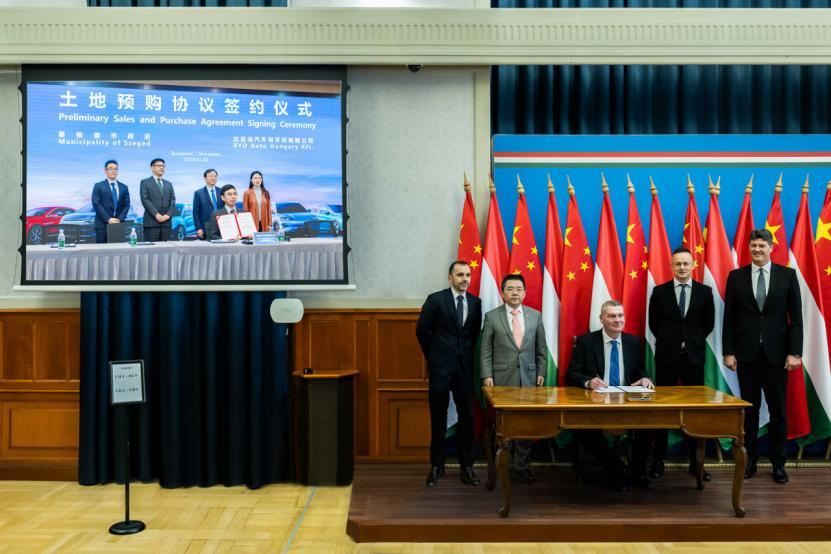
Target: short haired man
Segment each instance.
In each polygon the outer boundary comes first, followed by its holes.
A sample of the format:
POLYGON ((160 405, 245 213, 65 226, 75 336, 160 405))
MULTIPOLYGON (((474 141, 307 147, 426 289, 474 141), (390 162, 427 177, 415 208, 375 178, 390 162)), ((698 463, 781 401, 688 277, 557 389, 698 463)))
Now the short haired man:
MULTIPOLYGON (((651 294, 649 308, 649 327, 656 340, 655 352, 656 380, 658 386, 673 386, 679 384, 689 386, 704 386, 704 367, 707 337, 714 328, 714 304, 711 287, 692 280, 693 255, 686 247, 679 247, 673 252, 671 261, 674 278, 655 287, 651 294)), ((654 460, 649 476, 656 478, 663 474, 668 435, 668 430, 657 430, 655 434, 654 460)), ((688 439, 689 473, 696 476, 695 454, 696 450, 696 440, 688 439)), ((709 473, 704 471, 704 481, 711 480, 709 473)))
MULTIPOLYGON (((481 340, 480 359, 480 370, 484 386, 543 386, 547 369, 545 334, 540 312, 522 304, 526 294, 525 282, 521 273, 504 276, 501 283, 503 304, 485 314, 481 340)), ((535 482, 536 478, 530 466, 531 441, 513 441, 512 465, 514 470, 522 475, 527 482, 535 482)))
MULTIPOLYGON (((612 386, 629 385, 655 388, 646 374, 641 340, 636 336, 623 332, 625 317, 622 303, 616 300, 607 300, 601 306, 600 318, 602 329, 578 337, 566 375, 567 384, 592 390, 612 386)), ((627 479, 625 467, 609 447, 600 430, 586 430, 578 433, 579 439, 591 449, 603 467, 613 490, 622 491, 626 489, 627 479)), ((633 475, 637 486, 649 488, 649 480, 646 474, 646 443, 640 438, 645 435, 635 433, 633 459, 633 475)))
POLYGON ((794 269, 771 263, 770 256, 773 246, 773 237, 767 229, 756 229, 751 232, 749 242, 752 263, 730 272, 726 284, 722 343, 725 366, 737 372, 742 399, 752 403, 752 407, 746 410, 744 422, 745 440, 749 460, 744 477, 750 479, 757 471, 757 447, 759 412, 763 392, 769 408, 770 420, 768 427, 769 453, 773 468, 773 481, 784 485, 789 479, 784 467, 787 455, 786 397, 788 372, 800 367, 803 342, 801 299, 799 284, 794 269))
POLYGON ((168 241, 172 224, 171 219, 176 210, 176 205, 175 193, 171 182, 163 178, 166 165, 164 160, 160 158, 155 158, 150 163, 152 175, 140 181, 140 198, 145 211, 143 218, 144 239, 150 241, 168 241))
POLYGON ((95 223, 96 243, 107 243, 107 225, 120 223, 126 219, 130 206, 130 198, 128 186, 117 180, 118 168, 118 161, 111 159, 105 162, 104 166, 105 180, 95 183, 92 190, 91 199, 95 215, 95 223))
POLYGON ((422 307, 416 329, 416 335, 427 364, 429 383, 428 388, 431 428, 430 458, 431 468, 426 480, 427 487, 435 487, 439 479, 444 473, 445 454, 443 443, 446 432, 449 397, 452 392, 458 415, 457 433, 461 480, 468 485, 478 485, 480 481, 473 470, 474 444, 472 395, 473 382, 474 351, 480 331, 482 318, 480 300, 467 291, 471 278, 471 268, 465 260, 456 260, 450 266, 448 272, 449 288, 430 294, 422 307))
POLYGON ((198 238, 203 240, 208 238, 207 227, 208 222, 212 213, 223 206, 220 190, 216 185, 218 180, 218 172, 214 169, 207 169, 203 174, 205 186, 195 190, 192 205, 192 211, 194 224, 198 238))
POLYGON ((224 205, 212 213, 207 224, 208 240, 219 240, 222 238, 217 221, 218 218, 228 214, 243 213, 245 210, 238 210, 236 205, 238 194, 234 185, 230 184, 225 184, 220 190, 220 197, 224 205))

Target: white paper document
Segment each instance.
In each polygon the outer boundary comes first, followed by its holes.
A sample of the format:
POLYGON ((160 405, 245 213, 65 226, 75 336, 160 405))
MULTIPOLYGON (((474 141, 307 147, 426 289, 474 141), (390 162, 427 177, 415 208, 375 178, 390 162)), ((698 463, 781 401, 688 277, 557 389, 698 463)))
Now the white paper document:
POLYGON ((257 230, 251 214, 247 212, 241 212, 237 213, 222 215, 217 218, 217 222, 220 233, 223 240, 234 240, 245 237, 252 237, 257 230))
POLYGON ((622 392, 627 393, 636 393, 640 394, 645 393, 655 393, 654 389, 650 389, 646 387, 640 386, 616 386, 612 387, 609 387, 594 389, 594 392, 603 393, 618 393, 622 392))

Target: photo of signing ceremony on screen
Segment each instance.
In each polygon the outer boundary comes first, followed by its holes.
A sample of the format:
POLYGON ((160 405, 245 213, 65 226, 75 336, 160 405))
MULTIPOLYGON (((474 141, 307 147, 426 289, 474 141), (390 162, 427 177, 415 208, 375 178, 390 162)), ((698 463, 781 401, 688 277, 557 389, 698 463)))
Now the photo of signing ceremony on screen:
POLYGON ((96 81, 30 80, 25 85, 26 166, 25 171, 25 260, 23 283, 182 282, 342 282, 344 278, 344 199, 341 80, 96 81))

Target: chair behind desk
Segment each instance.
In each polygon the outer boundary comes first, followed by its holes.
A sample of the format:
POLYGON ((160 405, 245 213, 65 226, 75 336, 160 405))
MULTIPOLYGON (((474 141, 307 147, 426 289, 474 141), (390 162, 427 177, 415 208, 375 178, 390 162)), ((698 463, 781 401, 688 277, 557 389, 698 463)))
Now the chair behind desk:
POLYGON ((143 241, 143 227, 142 225, 131 220, 126 220, 120 223, 107 225, 107 243, 122 243, 129 242, 131 229, 135 228, 138 242, 143 241))

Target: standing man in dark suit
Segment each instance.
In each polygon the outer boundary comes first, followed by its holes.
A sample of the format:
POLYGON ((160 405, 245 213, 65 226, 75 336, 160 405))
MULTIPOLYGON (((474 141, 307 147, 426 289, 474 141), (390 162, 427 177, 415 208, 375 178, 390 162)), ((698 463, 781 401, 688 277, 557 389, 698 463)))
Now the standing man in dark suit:
POLYGON ((473 469, 474 453, 474 440, 472 398, 474 353, 481 326, 482 316, 480 299, 466 291, 471 281, 471 270, 469 264, 461 259, 450 264, 448 279, 450 288, 430 294, 423 305, 416 329, 416 335, 427 363, 429 383, 429 402, 431 421, 431 439, 430 452, 431 470, 426 479, 427 487, 434 487, 444 472, 445 455, 443 444, 446 432, 449 396, 452 392, 458 415, 457 433, 461 480, 468 485, 478 485, 480 481, 473 469))
POLYGON ((223 204, 220 198, 220 192, 216 185, 218 178, 218 172, 214 169, 207 169, 203 174, 205 182, 205 187, 195 190, 192 205, 192 215, 198 238, 204 240, 208 238, 206 225, 212 213, 221 208, 223 204))
MULTIPOLYGON (((480 351, 480 373, 485 387, 512 386, 538 387, 543 385, 547 368, 545 335, 541 312, 522 304, 526 294, 525 283, 522 274, 509 274, 502 279, 501 286, 503 304, 485 314, 480 351)), ((530 466, 531 441, 515 440, 512 444, 512 467, 529 483, 536 482, 536 477, 530 466)))
POLYGON ((126 219, 130 205, 129 189, 125 184, 117 180, 118 164, 117 160, 106 160, 104 168, 106 179, 94 184, 91 196, 92 205, 95 212, 95 221, 96 243, 107 243, 107 225, 120 223, 126 219))
POLYGON ((143 218, 144 239, 148 241, 167 241, 169 237, 172 223, 171 218, 175 213, 175 195, 172 183, 162 178, 165 171, 165 161, 160 158, 152 159, 150 164, 152 176, 140 181, 140 198, 145 210, 143 218))
POLYGON ((749 245, 752 264, 730 271, 726 286, 723 337, 724 364, 731 370, 737 370, 741 397, 754 405, 745 412, 744 431, 749 461, 744 478, 751 478, 757 471, 757 442, 761 396, 763 390, 769 408, 770 418, 768 429, 770 456, 773 468, 773 478, 776 483, 785 484, 789 479, 784 467, 787 455, 786 398, 788 371, 800 368, 803 340, 801 298, 798 280, 794 269, 771 263, 770 258, 774 238, 766 228, 751 231, 749 245))
MULTIPOLYGON (((578 337, 566 375, 566 384, 592 390, 621 385, 641 386, 651 389, 655 387, 646 375, 643 352, 642 341, 636 336, 623 332, 625 317, 622 303, 616 300, 607 300, 601 306, 600 320, 602 329, 578 337)), ((626 468, 606 443, 601 431, 595 429, 578 432, 578 439, 593 451, 604 469, 612 489, 618 491, 625 491, 627 483, 626 468)), ((634 433, 633 469, 634 483, 643 488, 649 488, 649 479, 646 474, 647 444, 645 440, 649 435, 634 433)))
MULTIPOLYGON (((676 385, 699 386, 704 385, 704 367, 707 337, 714 329, 714 305, 711 287, 692 280, 693 256, 687 248, 679 247, 672 254, 672 266, 674 279, 655 287, 651 293, 649 308, 649 327, 656 340, 655 352, 656 382, 658 386, 672 386, 676 385)), ((668 430, 656 430, 655 435, 654 461, 649 475, 655 479, 664 473, 664 459, 667 447, 668 430)), ((689 474, 696 475, 695 454, 696 441, 688 438, 689 474)), ((711 476, 705 470, 703 479, 710 482, 711 476)))

